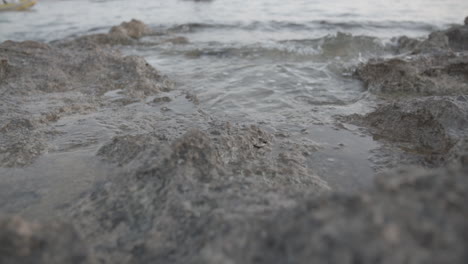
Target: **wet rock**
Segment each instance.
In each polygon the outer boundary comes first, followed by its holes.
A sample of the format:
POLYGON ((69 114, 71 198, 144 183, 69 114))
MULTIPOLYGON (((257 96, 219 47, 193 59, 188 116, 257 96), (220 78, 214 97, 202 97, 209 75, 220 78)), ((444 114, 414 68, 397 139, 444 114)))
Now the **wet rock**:
POLYGON ((250 224, 231 229, 228 235, 220 237, 203 250, 202 256, 197 263, 368 263, 467 263, 466 247, 468 240, 468 209, 465 205, 468 201, 468 182, 467 171, 459 168, 450 168, 430 171, 415 169, 402 170, 384 175, 378 179, 376 189, 365 193, 351 196, 336 194, 306 201, 294 208, 282 210, 267 220, 251 221, 250 224))
POLYGON ((457 25, 445 30, 432 32, 427 38, 423 40, 411 38, 404 36, 397 38, 395 50, 397 54, 407 53, 412 55, 421 54, 426 54, 441 53, 449 51, 456 51, 456 52, 468 50, 468 26, 465 18, 465 25, 457 25))
POLYGON ((352 56, 355 56, 355 54, 361 54, 361 56, 376 56, 384 53, 384 46, 378 42, 377 38, 366 36, 355 36, 345 33, 339 32, 334 36, 328 36, 323 39, 321 45, 320 45, 322 52, 325 56, 334 58, 338 56, 344 58, 352 56))
POLYGON ((413 53, 427 53, 439 50, 444 50, 451 49, 454 51, 461 51, 468 50, 468 25, 466 25, 466 18, 464 25, 451 26, 453 27, 443 31, 437 31, 430 34, 427 40, 423 41, 415 50, 413 53))
POLYGON ((127 36, 134 39, 138 39, 144 36, 148 35, 152 33, 152 31, 147 25, 140 21, 135 19, 133 19, 129 22, 124 22, 122 23, 118 26, 112 27, 109 33, 110 34, 116 34, 120 35, 127 36))
MULTIPOLYGON (((129 45, 136 44, 137 40, 143 37, 151 35, 156 34, 153 30, 150 29, 147 25, 140 21, 133 18, 130 22, 122 22, 120 25, 112 27, 108 33, 100 34, 95 34, 83 36, 78 38, 71 42, 78 42, 82 45, 129 45)), ((63 45, 68 45, 68 41, 57 41, 63 45)))
POLYGON ((7 75, 10 71, 10 66, 7 59, 1 58, 0 59, 0 84, 5 78, 6 80, 7 75))
POLYGON ((411 38, 406 36, 402 36, 400 37, 391 39, 396 43, 395 48, 395 50, 396 54, 409 53, 416 49, 419 44, 420 46, 421 41, 417 39, 411 38))
POLYGON ((20 117, 5 118, 7 119, 0 118, 0 167, 14 167, 27 165, 34 161, 39 155, 46 151, 47 147, 43 134, 37 130, 37 125, 32 120, 20 117))
POLYGON ((450 49, 449 37, 448 37, 446 33, 442 32, 433 32, 428 36, 427 40, 423 41, 417 45, 413 51, 411 52, 414 54, 424 53, 428 53, 443 52, 450 49))
POLYGON ((63 46, 48 45, 36 42, 20 42, 6 41, 0 45, 0 56, 8 59, 10 72, 0 85, 0 92, 12 95, 24 95, 42 93, 50 93, 76 91, 89 95, 102 95, 109 90, 123 89, 129 96, 140 97, 171 89, 172 85, 169 81, 143 59, 136 56, 124 56, 115 50, 96 47, 82 46, 80 42, 63 46))
POLYGON ((51 222, 44 224, 28 222, 18 217, 2 217, 0 220, 0 263, 5 264, 60 264, 64 263, 77 264, 82 264, 95 263, 90 256, 88 251, 85 245, 72 227, 66 224, 55 222, 51 222))
POLYGON ((424 96, 433 95, 455 95, 468 94, 468 54, 461 54, 443 53, 430 56, 419 56, 407 58, 377 59, 370 60, 368 63, 359 66, 355 72, 355 76, 359 79, 363 81, 367 89, 371 92, 380 95, 402 96, 411 95, 420 95, 424 96))
POLYGON ((451 97, 429 97, 425 98, 401 100, 380 106, 375 111, 368 114, 363 117, 357 116, 352 116, 348 118, 353 122, 366 126, 370 128, 371 132, 375 137, 387 140, 393 142, 402 143, 403 148, 408 149, 429 155, 441 154, 445 156, 466 133, 466 128, 468 124, 468 105, 466 96, 457 98, 451 97))
MULTIPOLYGON (((132 161, 128 163, 134 173, 113 178, 112 182, 99 187, 70 210, 70 214, 85 237, 86 241, 95 248, 100 260, 105 263, 189 263, 215 236, 223 234, 249 217, 257 217, 266 215, 272 210, 294 204, 294 197, 310 193, 319 193, 326 190, 328 186, 317 177, 309 174, 306 181, 304 164, 292 156, 293 152, 278 154, 270 151, 273 139, 270 134, 256 127, 234 127, 227 125, 223 127, 213 127, 210 134, 196 130, 192 130, 171 144, 160 142, 151 145, 145 149, 140 148, 140 154, 132 161)), ((131 153, 136 152, 139 140, 131 140, 137 146, 129 146, 131 153)), ((122 151, 114 151, 114 157, 127 155, 122 151)), ((125 146, 130 142, 119 141, 125 146)), ((123 149, 115 146, 113 150, 123 149)))
POLYGON ((106 144, 98 150, 97 155, 102 157, 106 160, 110 162, 116 163, 120 165, 124 165, 134 160, 139 154, 156 145, 161 144, 161 141, 165 140, 163 136, 153 135, 128 135, 122 136, 114 137, 110 143, 106 144))
POLYGON ((466 50, 468 50, 468 25, 465 24, 464 26, 457 26, 450 29, 444 32, 448 38, 449 43, 451 48, 457 51, 466 50))

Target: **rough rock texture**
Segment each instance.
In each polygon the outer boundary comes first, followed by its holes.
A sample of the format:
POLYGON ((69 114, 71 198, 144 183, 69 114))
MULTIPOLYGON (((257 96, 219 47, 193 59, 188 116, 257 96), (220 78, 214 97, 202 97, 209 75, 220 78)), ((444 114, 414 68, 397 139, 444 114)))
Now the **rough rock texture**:
MULTIPOLYGON (((135 44, 137 40, 143 37, 152 35, 156 33, 147 26, 147 25, 140 21, 133 18, 130 22, 122 22, 120 25, 112 27, 108 33, 104 34, 95 34, 83 36, 72 41, 75 42, 91 45, 128 45, 135 44)), ((59 41, 60 44, 64 41, 59 41)))
POLYGON ((400 100, 378 107, 375 111, 368 114, 363 117, 357 116, 352 116, 348 118, 358 124, 362 124, 370 127, 371 132, 374 136, 395 142, 405 143, 407 148, 420 152, 430 154, 446 154, 466 133, 466 128, 468 125, 468 98, 465 96, 457 97, 430 97, 415 99, 400 100))
POLYGON ((405 96, 408 95, 455 95, 468 94, 468 54, 461 54, 445 53, 443 54, 434 54, 430 56, 418 56, 407 58, 377 59, 371 60, 367 63, 358 67, 355 73, 356 77, 364 82, 364 84, 370 92, 380 95, 405 96))
POLYGON ((337 194, 309 200, 292 209, 284 209, 266 221, 258 221, 234 229, 203 250, 202 257, 197 263, 326 263, 346 264, 357 263, 413 263, 466 263, 468 259, 466 248, 468 241, 468 206, 468 180, 466 166, 465 169, 453 168, 429 171, 419 170, 402 170, 396 173, 382 176, 378 179, 376 189, 359 195, 349 196, 337 194))
POLYGON ((356 124, 368 127, 373 135, 387 144, 374 154, 372 159, 385 168, 390 164, 396 165, 400 163, 419 164, 430 167, 443 165, 459 159, 462 151, 466 146, 462 139, 466 137, 467 116, 466 96, 468 92, 468 68, 467 25, 454 26, 447 30, 432 32, 427 39, 422 41, 401 36, 397 41, 397 56, 389 59, 373 59, 364 64, 358 66, 354 75, 363 82, 368 91, 379 96, 383 100, 399 100, 381 104, 374 111, 363 117, 354 115, 344 119, 356 124))
POLYGON ((457 51, 464 50, 468 50, 468 26, 466 23, 466 18, 465 20, 465 25, 461 26, 458 26, 451 28, 444 32, 447 37, 448 37, 449 45, 452 49, 457 51))
POLYGON ((65 263, 74 264, 87 264, 95 263, 90 256, 88 251, 80 238, 72 227, 66 224, 52 222, 44 224, 28 222, 18 217, 4 217, 0 219, 0 263, 5 264, 61 264, 65 263))
POLYGON ((136 96, 142 96, 170 89, 170 83, 143 59, 135 56, 123 56, 117 51, 95 47, 77 45, 68 45, 67 47, 50 45, 31 41, 20 42, 6 41, 0 45, 0 56, 8 59, 8 72, 0 85, 0 93, 14 95, 27 95, 39 93, 48 93, 74 91, 92 95, 101 95, 110 90, 122 89, 126 92, 136 96))
MULTIPOLYGON (((80 201, 78 205, 70 210, 70 214, 83 234, 87 242, 92 245, 100 261, 107 263, 190 263, 200 250, 216 236, 223 234, 249 217, 266 215, 271 211, 294 204, 294 198, 310 194, 316 194, 328 189, 327 184, 311 174, 304 175, 304 165, 289 157, 287 153, 273 154, 269 152, 272 136, 256 127, 247 127, 242 129, 230 128, 225 131, 213 130, 210 135, 197 130, 191 131, 171 144, 155 144, 140 153, 129 166, 135 172, 114 178, 112 182, 99 187, 80 201), (277 155, 278 159, 270 159, 270 155, 277 155)), ((118 142, 126 147, 133 141, 138 145, 138 140, 118 142)), ((118 151, 109 156, 118 155, 118 151)), ((116 142, 110 143, 115 146, 116 142)))
POLYGON ((155 145, 161 144, 161 141, 165 141, 164 136, 152 135, 127 135, 123 136, 118 136, 113 138, 111 142, 108 143, 101 147, 97 153, 97 155, 103 157, 105 160, 116 163, 120 165, 125 165, 129 163, 135 159, 141 153, 155 145))
MULTIPOLYGON (((20 42, 8 41, 0 43, 0 167, 11 167, 28 165, 43 153, 49 149, 46 141, 54 136, 55 132, 51 125, 63 117, 75 114, 85 114, 98 111, 103 104, 109 104, 102 101, 106 92, 112 91, 114 99, 110 102, 125 105, 155 94, 172 89, 173 84, 145 61, 143 58, 135 56, 124 56, 118 51, 109 48, 82 42, 77 40, 64 43, 47 44, 31 41, 20 42)), ((132 37, 137 37, 149 30, 140 22, 133 21, 117 27, 132 37)))
POLYGON ((37 130, 37 125, 33 120, 22 117, 15 118, 0 118, 0 167, 10 167, 23 166, 28 164, 31 162, 47 149, 44 140, 44 134, 38 131, 37 130))
POLYGON ((454 51, 464 51, 468 50, 468 26, 466 23, 467 18, 465 18, 465 25, 457 25, 450 28, 446 30, 433 32, 429 35, 427 39, 423 40, 409 38, 405 36, 401 37, 397 39, 397 44, 396 49, 397 53, 408 53, 413 55, 418 54, 424 54, 438 52, 445 52, 449 50, 454 51))

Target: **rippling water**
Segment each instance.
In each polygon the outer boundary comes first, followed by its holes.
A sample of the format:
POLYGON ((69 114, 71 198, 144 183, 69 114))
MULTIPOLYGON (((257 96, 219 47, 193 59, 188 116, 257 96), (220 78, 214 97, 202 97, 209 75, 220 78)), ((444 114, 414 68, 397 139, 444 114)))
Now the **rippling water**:
POLYGON ((137 18, 166 33, 187 38, 191 42, 187 45, 162 44, 127 48, 126 52, 145 56, 153 65, 178 81, 180 86, 194 90, 212 112, 253 119, 281 120, 299 117, 300 121, 317 122, 326 122, 332 114, 359 110, 365 107, 360 100, 363 96, 361 88, 356 82, 345 77, 352 66, 370 57, 388 54, 386 47, 390 38, 398 35, 422 36, 433 30, 461 21, 468 9, 468 2, 460 0, 374 1, 366 0, 347 1, 299 0, 282 1, 278 0, 258 0, 254 1, 224 0, 198 2, 177 0, 159 1, 63 1, 43 0, 30 12, 2 13, 0 19, 0 40, 21 40, 30 39, 47 41, 70 36, 105 31, 111 26, 132 18, 137 18), (318 113, 303 121, 305 114, 311 110, 318 113), (355 37, 363 34, 371 37, 355 37))
POLYGON ((112 26, 134 18, 139 19, 161 32, 161 36, 146 37, 140 41, 145 45, 121 47, 125 53, 143 56, 154 66, 175 81, 180 89, 186 89, 195 93, 199 98, 204 111, 230 121, 250 121, 260 123, 281 131, 310 131, 309 139, 316 141, 325 146, 315 164, 321 174, 332 175, 326 180, 333 181, 334 174, 342 182, 345 173, 356 175, 349 183, 367 181, 361 179, 372 174, 368 160, 368 151, 376 146, 372 139, 333 129, 333 116, 337 114, 364 113, 376 102, 363 89, 360 83, 350 77, 353 68, 359 63, 376 56, 391 56, 391 37, 403 35, 421 37, 436 29, 448 27, 451 23, 460 23, 467 14, 468 0, 416 0, 412 1, 330 0, 219 0, 204 2, 173 0, 148 1, 96 0, 69 0, 65 1, 41 0, 36 7, 27 12, 0 13, 0 40, 30 40, 51 41, 57 39, 107 31, 112 26), (161 40, 183 37, 189 41, 185 44, 175 44, 161 40), (350 147, 338 151, 333 148, 339 141, 350 147))

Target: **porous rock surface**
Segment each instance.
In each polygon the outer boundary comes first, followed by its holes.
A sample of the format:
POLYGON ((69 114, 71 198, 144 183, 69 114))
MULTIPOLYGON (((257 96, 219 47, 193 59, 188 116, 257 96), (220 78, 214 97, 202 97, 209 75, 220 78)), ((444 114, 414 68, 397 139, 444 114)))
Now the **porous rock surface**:
MULTIPOLYGON (((50 125, 65 116, 79 113, 83 114, 97 111, 103 103, 102 99, 107 91, 118 91, 125 99, 119 103, 125 104, 164 91, 172 90, 173 84, 145 61, 143 58, 135 56, 124 56, 119 51, 109 48, 76 40, 63 43, 48 44, 32 41, 17 42, 11 41, 6 41, 0 44, 0 167, 8 167, 23 166, 29 164, 49 148, 46 139, 54 135, 54 130, 50 125)), ((119 30, 135 38, 147 32, 147 27, 136 20, 118 26, 119 30)))
POLYGON ((450 163, 461 158, 467 143, 463 139, 467 136, 466 131, 468 116, 467 98, 468 90, 468 56, 466 44, 467 25, 458 25, 444 31, 438 31, 431 33, 425 42, 403 37, 398 40, 400 48, 410 50, 405 54, 388 59, 374 59, 358 66, 355 72, 355 76, 362 81, 369 92, 377 95, 381 101, 373 111, 363 116, 353 115, 344 118, 349 122, 367 127, 372 135, 387 142, 397 143, 396 145, 405 152, 401 158, 392 158, 403 163, 404 159, 415 160, 421 160, 424 165, 434 165, 438 166, 450 163))
MULTIPOLYGON (((297 197, 301 197, 307 194, 317 194, 329 189, 327 184, 307 170, 301 163, 290 157, 294 152, 271 153, 272 136, 256 127, 237 128, 225 126, 211 130, 212 135, 195 129, 171 143, 155 142, 144 149, 140 148, 141 152, 128 166, 135 172, 114 178, 112 182, 98 187, 68 212, 88 243, 94 248, 99 260, 105 263, 191 263, 203 247, 215 237, 242 223, 251 217, 261 217, 278 208, 291 206, 297 197)), ((120 153, 118 145, 128 146, 134 144, 139 145, 138 136, 109 143, 114 147, 104 146, 99 153, 108 157, 114 157, 120 153)))
POLYGON ((388 59, 372 59, 365 63, 358 66, 354 75, 363 82, 366 88, 372 93, 385 96, 406 96, 411 95, 419 96, 442 95, 459 95, 468 93, 468 25, 458 25, 444 31, 440 31, 432 32, 425 41, 421 41, 403 36, 397 40, 396 52, 404 54, 388 59))
POLYGON ((115 50, 85 45, 83 46, 76 42, 65 47, 60 45, 52 45, 31 41, 20 42, 6 41, 0 45, 0 55, 7 70, 3 70, 4 76, 0 84, 0 93, 11 95, 28 95, 40 93, 51 93, 73 91, 91 95, 101 95, 108 91, 120 89, 135 96, 142 96, 170 89, 170 85, 160 73, 152 67, 142 58, 135 56, 124 56, 115 50))
POLYGON ((448 50, 456 52, 464 51, 468 50, 468 26, 467 22, 468 18, 467 16, 464 21, 464 25, 456 25, 445 30, 432 32, 426 39, 422 40, 407 37, 403 36, 396 39, 397 45, 396 49, 397 53, 401 53, 412 54, 412 55, 439 52, 445 52, 448 50))
POLYGON ((362 124, 370 127, 373 135, 390 141, 407 143, 415 150, 426 153, 441 154, 446 154, 466 133, 466 128, 468 125, 468 99, 465 95, 456 97, 429 97, 401 100, 382 105, 372 112, 364 116, 352 116, 348 118, 358 124, 362 124))
POLYGON ((388 59, 374 59, 356 69, 355 75, 358 79, 362 80, 368 91, 377 95, 400 96, 416 95, 419 96, 442 95, 455 95, 468 94, 468 53, 459 54, 449 53, 435 54, 429 56, 399 57, 388 59))

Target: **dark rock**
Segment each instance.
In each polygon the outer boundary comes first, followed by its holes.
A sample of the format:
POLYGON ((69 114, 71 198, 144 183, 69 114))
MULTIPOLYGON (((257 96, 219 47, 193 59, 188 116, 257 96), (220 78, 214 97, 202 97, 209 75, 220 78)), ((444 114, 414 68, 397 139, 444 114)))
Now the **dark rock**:
POLYGON ((407 59, 400 58, 384 59, 377 59, 371 60, 367 63, 359 66, 355 72, 355 76, 362 81, 370 92, 381 95, 401 96, 414 95, 420 95, 424 96, 435 95, 455 95, 468 94, 468 54, 463 54, 457 55, 450 53, 436 54, 430 56, 418 56, 407 59))
POLYGON ((451 97, 427 97, 425 98, 401 100, 380 106, 374 111, 364 116, 351 116, 346 119, 351 122, 369 127, 371 132, 376 138, 400 144, 401 147, 412 153, 418 153, 426 155, 430 158, 434 155, 438 155, 442 157, 445 163, 449 162, 455 158, 450 153, 459 140, 466 136, 466 128, 468 125, 468 104, 465 100, 461 100, 451 97))

